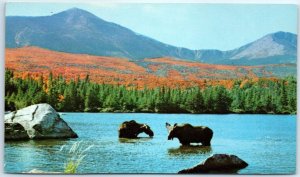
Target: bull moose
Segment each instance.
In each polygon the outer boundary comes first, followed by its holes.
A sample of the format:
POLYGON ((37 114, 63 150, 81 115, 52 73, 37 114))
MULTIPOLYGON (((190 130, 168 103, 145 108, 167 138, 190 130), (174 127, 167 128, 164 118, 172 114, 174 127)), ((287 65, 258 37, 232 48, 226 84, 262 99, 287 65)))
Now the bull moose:
POLYGON ((173 138, 178 138, 179 142, 183 145, 188 145, 191 143, 200 143, 204 146, 210 146, 211 144, 211 140, 213 136, 213 132, 210 128, 203 126, 193 126, 190 124, 186 123, 186 124, 179 125, 178 126, 176 122, 172 127, 169 123, 166 123, 166 127, 169 133, 168 138, 168 140, 173 140, 173 138))

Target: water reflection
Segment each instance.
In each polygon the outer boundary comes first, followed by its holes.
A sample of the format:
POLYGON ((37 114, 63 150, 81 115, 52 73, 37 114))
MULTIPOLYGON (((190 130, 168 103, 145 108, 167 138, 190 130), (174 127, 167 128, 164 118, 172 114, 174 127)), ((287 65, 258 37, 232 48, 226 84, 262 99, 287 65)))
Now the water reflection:
POLYGON ((60 148, 65 145, 71 143, 67 140, 56 140, 39 140, 19 141, 11 142, 13 141, 5 142, 5 148, 17 148, 23 151, 16 151, 8 155, 6 151, 5 156, 6 162, 8 166, 15 166, 11 164, 18 164, 18 168, 13 169, 19 173, 27 172, 33 169, 37 169, 45 171, 49 171, 49 169, 57 169, 62 170, 65 160, 63 152, 60 151, 60 148), (38 161, 35 159, 43 159, 38 161))
POLYGON ((30 146, 58 146, 66 144, 66 143, 70 141, 67 139, 59 139, 61 140, 53 139, 49 139, 45 140, 33 140, 17 141, 5 141, 6 146, 7 145, 20 146, 25 146, 23 145, 30 146))
POLYGON ((122 143, 136 143, 149 141, 153 139, 152 137, 140 137, 132 139, 126 138, 119 138, 119 142, 122 143))
POLYGON ((178 148, 172 148, 168 149, 168 154, 171 155, 177 156, 178 155, 187 155, 192 154, 190 155, 197 154, 208 154, 212 152, 212 148, 209 146, 195 145, 192 145, 188 146, 181 146, 178 148))
POLYGON ((52 139, 54 140, 31 140, 25 141, 5 142, 5 146, 8 147, 20 147, 30 149, 36 149, 36 151, 41 151, 39 152, 45 151, 48 153, 55 153, 60 150, 61 147, 71 142, 66 139, 67 140, 56 140, 52 139))

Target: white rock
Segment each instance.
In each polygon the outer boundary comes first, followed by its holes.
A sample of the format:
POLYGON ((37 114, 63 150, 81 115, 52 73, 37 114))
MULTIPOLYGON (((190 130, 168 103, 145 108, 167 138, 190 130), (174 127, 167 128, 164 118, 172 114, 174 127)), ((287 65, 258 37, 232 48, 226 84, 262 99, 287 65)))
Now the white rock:
POLYGON ((60 118, 59 114, 48 104, 36 104, 10 113, 5 115, 5 123, 18 123, 22 125, 27 132, 30 139, 38 139, 59 138, 78 138, 77 134, 72 130, 64 120, 60 118))

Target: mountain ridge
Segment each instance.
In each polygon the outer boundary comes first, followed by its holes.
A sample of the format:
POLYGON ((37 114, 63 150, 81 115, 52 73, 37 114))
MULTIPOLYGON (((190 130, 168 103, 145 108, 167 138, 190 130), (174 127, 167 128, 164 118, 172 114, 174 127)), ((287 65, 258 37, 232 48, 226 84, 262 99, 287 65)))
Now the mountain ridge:
POLYGON ((297 35, 292 33, 279 31, 279 32, 268 34, 259 39, 235 49, 226 51, 210 49, 191 50, 183 47, 178 47, 166 44, 135 32, 118 24, 106 21, 87 11, 78 8, 74 8, 49 16, 34 17, 10 16, 6 17, 6 48, 14 48, 26 46, 36 46, 52 50, 73 53, 79 53, 102 56, 108 56, 126 58, 137 60, 141 60, 146 58, 169 57, 177 58, 213 64, 248 65, 268 64, 291 63, 296 63, 297 35))

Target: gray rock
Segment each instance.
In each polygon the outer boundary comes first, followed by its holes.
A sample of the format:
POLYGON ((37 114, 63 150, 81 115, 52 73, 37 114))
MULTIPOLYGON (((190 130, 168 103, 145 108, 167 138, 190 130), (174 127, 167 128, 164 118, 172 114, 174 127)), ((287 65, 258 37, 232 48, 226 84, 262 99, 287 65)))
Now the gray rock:
POLYGON ((29 137, 26 130, 24 128, 21 124, 17 123, 5 123, 5 140, 24 140, 29 139, 29 137))
POLYGON ((182 170, 177 173, 183 174, 186 173, 233 173, 237 173, 238 171, 239 170, 247 167, 248 165, 247 163, 238 157, 234 155, 222 154, 214 154, 214 155, 208 158, 203 162, 191 168, 182 170))
POLYGON ((7 128, 5 136, 5 140, 14 140, 25 139, 41 139, 62 138, 78 138, 77 134, 72 130, 64 120, 60 118, 59 114, 48 104, 36 104, 10 113, 5 115, 5 124, 7 128), (28 138, 24 136, 24 130, 27 132, 28 138), (21 126, 25 129, 23 130, 20 126, 21 126), (14 125, 18 123, 20 125, 14 125), (18 129, 13 129, 16 127, 18 129), (14 132, 19 132, 15 134, 14 132))

